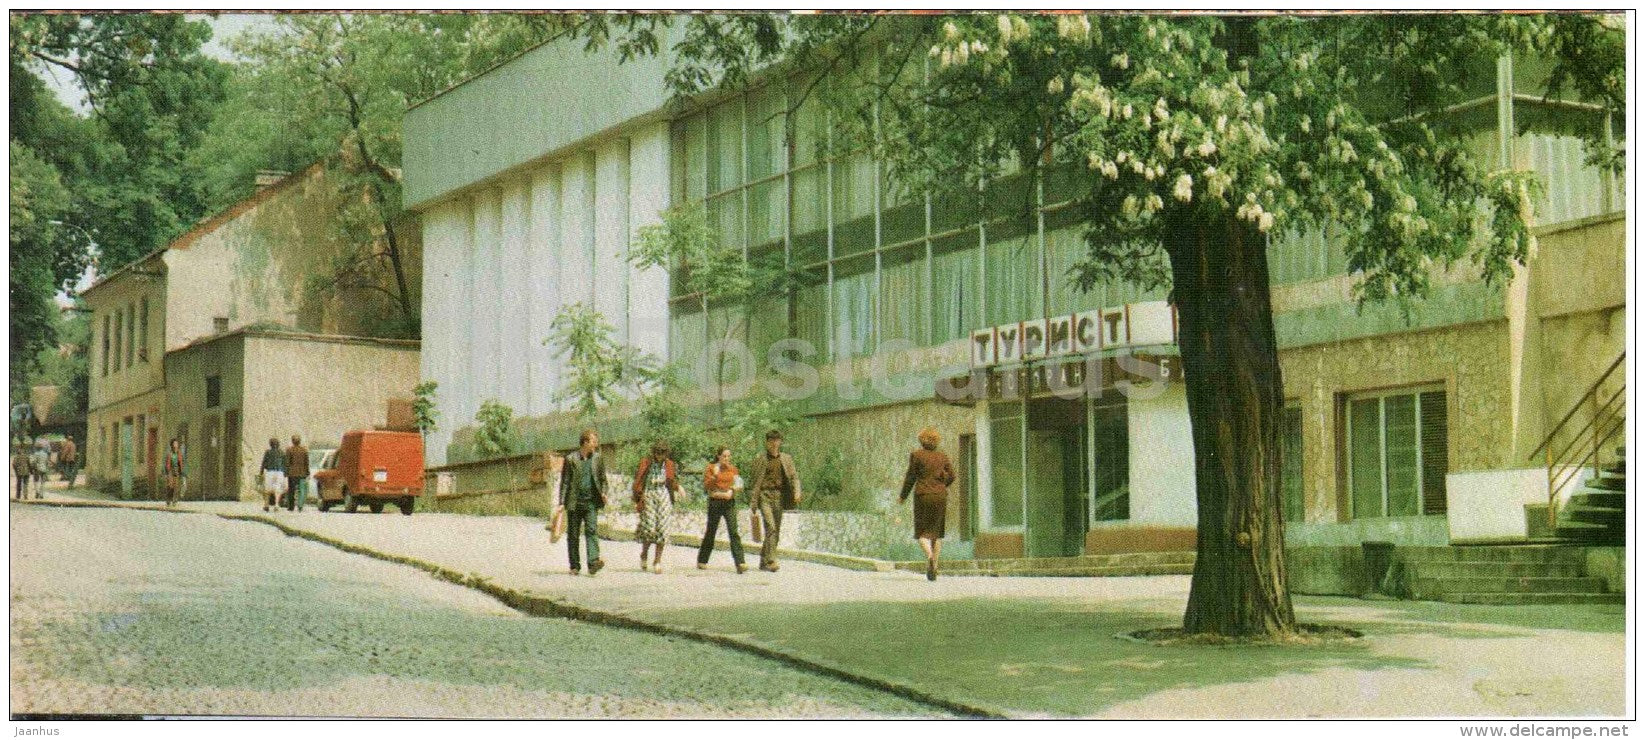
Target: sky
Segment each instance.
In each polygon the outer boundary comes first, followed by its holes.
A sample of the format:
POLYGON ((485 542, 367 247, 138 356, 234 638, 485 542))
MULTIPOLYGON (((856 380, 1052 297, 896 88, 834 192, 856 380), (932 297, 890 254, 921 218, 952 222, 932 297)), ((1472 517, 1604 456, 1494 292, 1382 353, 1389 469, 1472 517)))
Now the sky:
MULTIPOLYGON (((273 28, 274 22, 272 14, 221 14, 215 17, 203 14, 186 14, 189 19, 206 21, 212 27, 213 38, 202 47, 202 51, 209 56, 226 61, 237 60, 225 45, 227 40, 249 29, 259 30, 273 28)), ((62 103, 83 114, 86 110, 85 98, 72 76, 61 70, 49 66, 42 71, 46 82, 62 103)), ((75 292, 83 291, 94 283, 97 277, 94 269, 89 267, 74 287, 75 292)), ((72 305, 72 301, 66 293, 60 292, 56 297, 58 304, 65 306, 72 305)))

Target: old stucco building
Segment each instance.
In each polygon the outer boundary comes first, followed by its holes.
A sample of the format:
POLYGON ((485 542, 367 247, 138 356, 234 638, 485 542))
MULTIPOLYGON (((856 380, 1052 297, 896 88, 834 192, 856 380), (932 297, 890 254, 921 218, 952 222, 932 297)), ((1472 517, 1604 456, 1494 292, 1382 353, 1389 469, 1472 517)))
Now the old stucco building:
MULTIPOLYGON (((950 550, 982 556, 1055 556, 1193 548, 1196 518, 1188 417, 1165 292, 1112 283, 1081 294, 1061 278, 1083 249, 1080 225, 1053 175, 1026 223, 1009 210, 898 193, 869 153, 818 154, 831 126, 826 110, 801 105, 789 121, 788 87, 780 77, 742 91, 707 94, 683 109, 669 108, 660 59, 618 64, 613 53, 547 44, 409 110, 405 122, 406 205, 422 216, 427 260, 423 376, 439 382, 446 429, 429 440, 429 463, 471 465, 477 457, 463 428, 483 400, 497 398, 524 416, 523 437, 532 449, 570 448, 578 425, 550 401, 559 387, 553 355, 541 342, 560 305, 592 301, 633 345, 694 368, 736 313, 681 291, 679 281, 629 268, 625 251, 636 230, 670 205, 700 205, 723 240, 751 255, 773 254, 812 276, 786 297, 758 307, 749 331, 731 331, 750 345, 762 376, 769 347, 784 339, 808 342, 822 382, 799 404, 811 423, 789 444, 807 477, 825 460, 843 460, 844 479, 886 501, 893 497, 916 429, 935 424, 962 468, 961 495, 951 496, 951 531, 968 544, 950 550), (1056 398, 1037 386, 1028 399, 995 393, 1000 378, 1061 372, 1070 357, 974 355, 977 344, 1084 316, 1125 331, 1073 354, 1079 358, 1139 357, 1165 369, 1164 381, 1120 374, 1148 392, 1056 398), (960 404, 933 398, 937 384, 975 371, 992 378, 986 396, 960 404), (887 369, 888 382, 869 382, 875 366, 887 369)), ((1547 191, 1536 207, 1537 248, 1508 284, 1488 285, 1463 266, 1439 278, 1432 295, 1410 307, 1356 304, 1340 237, 1293 235, 1271 245, 1273 301, 1286 391, 1284 490, 1289 544, 1326 546, 1381 541, 1412 545, 1526 541, 1549 494, 1546 467, 1530 454, 1624 348, 1626 230, 1620 181, 1583 164, 1580 141, 1566 130, 1520 129, 1515 120, 1604 125, 1592 106, 1541 100, 1542 67, 1505 61, 1473 99, 1458 103, 1485 161, 1536 172, 1547 191)), ((1009 177, 984 193, 1002 203, 1028 191, 1009 177)), ((637 433, 632 417, 602 422, 608 441, 637 433)))
MULTIPOLYGON (((268 437, 301 434, 316 444, 335 443, 346 429, 382 424, 387 399, 408 396, 416 381, 417 341, 391 339, 416 330, 405 325, 400 307, 379 289, 334 285, 327 279, 334 261, 347 250, 334 218, 344 199, 319 162, 292 175, 260 175, 256 194, 196 225, 166 247, 104 277, 81 294, 93 313, 86 468, 92 482, 118 483, 129 478, 139 490, 155 490, 164 448, 174 436, 186 444, 190 498, 250 498, 250 483, 268 437)), ((414 228, 405 228, 400 241, 414 292, 420 290, 420 239, 414 228)))

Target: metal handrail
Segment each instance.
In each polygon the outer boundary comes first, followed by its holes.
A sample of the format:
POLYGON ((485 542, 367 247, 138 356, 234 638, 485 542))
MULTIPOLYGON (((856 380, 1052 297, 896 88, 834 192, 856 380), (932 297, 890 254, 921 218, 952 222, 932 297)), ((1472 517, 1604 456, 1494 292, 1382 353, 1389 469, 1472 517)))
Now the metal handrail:
MULTIPOLYGON (((1557 491, 1583 471, 1590 459, 1598 456, 1599 452, 1598 447, 1585 447, 1585 451, 1580 459, 1568 460, 1563 464, 1568 469, 1556 475, 1557 482, 1553 489, 1557 491)), ((1600 440, 1608 439, 1613 435, 1617 433, 1626 422, 1619 414, 1605 417, 1603 431, 1598 431, 1593 439, 1600 440)))
POLYGON ((1613 363, 1582 395, 1578 397, 1577 401, 1557 425, 1548 434, 1540 445, 1529 454, 1527 459, 1534 459, 1543 448, 1551 444, 1560 431, 1580 409, 1583 402, 1596 393, 1600 385, 1611 376, 1624 361, 1627 353, 1623 351, 1613 363))
POLYGON ((1611 394, 1604 402, 1600 402, 1600 388, 1622 365, 1626 356, 1625 351, 1580 395, 1570 409, 1529 456, 1533 459, 1541 452, 1547 471, 1548 495, 1547 517, 1550 530, 1556 526, 1558 509, 1558 491, 1571 481, 1591 462, 1595 476, 1599 476, 1603 444, 1626 426, 1625 383, 1611 394), (1572 433, 1556 454, 1554 450, 1555 442, 1584 406, 1593 409, 1590 418, 1572 433))
MULTIPOLYGON (((1625 388, 1619 388, 1606 402, 1595 409, 1593 417, 1585 424, 1571 435, 1571 439, 1559 451, 1551 456, 1556 460, 1564 460, 1575 446, 1586 441, 1584 434, 1602 421, 1601 415, 1610 412, 1617 403, 1622 398, 1625 388)), ((1608 421, 1608 416, 1604 420, 1608 421)))

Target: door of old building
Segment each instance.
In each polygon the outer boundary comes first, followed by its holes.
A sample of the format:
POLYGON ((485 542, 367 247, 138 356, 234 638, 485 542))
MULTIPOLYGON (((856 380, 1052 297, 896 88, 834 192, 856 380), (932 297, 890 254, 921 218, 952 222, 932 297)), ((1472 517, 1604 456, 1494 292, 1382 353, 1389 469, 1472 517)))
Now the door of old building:
POLYGON ((222 445, 221 489, 220 493, 222 498, 236 500, 240 497, 242 482, 239 477, 239 458, 241 435, 239 409, 230 409, 225 412, 224 423, 224 431, 222 445))
POLYGON ((221 428, 217 415, 208 415, 202 420, 201 439, 202 464, 200 469, 201 483, 197 490, 199 499, 218 498, 221 485, 221 428))

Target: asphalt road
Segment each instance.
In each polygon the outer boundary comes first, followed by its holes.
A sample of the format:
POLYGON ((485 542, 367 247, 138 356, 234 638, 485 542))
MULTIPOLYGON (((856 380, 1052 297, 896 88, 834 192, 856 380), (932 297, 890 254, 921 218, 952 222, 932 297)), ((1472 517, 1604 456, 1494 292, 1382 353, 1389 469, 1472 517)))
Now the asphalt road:
POLYGON ((539 717, 837 717, 929 715, 928 707, 720 647, 597 625, 519 615, 485 596, 412 570, 286 536, 269 527, 196 514, 12 506, 11 511, 11 712, 265 716, 539 717))

